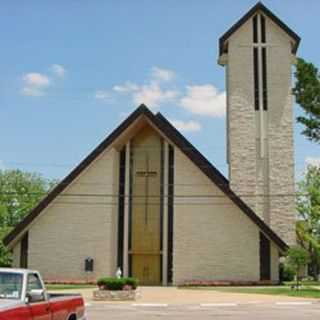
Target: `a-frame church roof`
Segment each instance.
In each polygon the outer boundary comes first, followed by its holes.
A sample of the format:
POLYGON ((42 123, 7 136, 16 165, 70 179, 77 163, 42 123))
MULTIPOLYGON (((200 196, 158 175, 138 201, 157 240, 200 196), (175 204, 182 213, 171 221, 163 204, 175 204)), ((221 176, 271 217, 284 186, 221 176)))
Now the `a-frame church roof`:
POLYGON ((31 211, 4 239, 4 244, 8 246, 20 235, 21 235, 41 212, 61 193, 104 151, 127 129, 137 120, 141 117, 145 117, 170 141, 178 148, 229 198, 236 206, 240 208, 243 213, 258 226, 261 231, 268 237, 284 252, 288 247, 286 243, 238 196, 230 189, 228 180, 169 122, 161 113, 153 114, 145 105, 141 105, 125 120, 103 141, 49 193, 31 211))
POLYGON ((299 36, 281 20, 272 12, 261 2, 259 2, 254 6, 243 16, 230 28, 219 38, 219 57, 226 51, 227 45, 227 41, 230 37, 235 32, 248 20, 254 15, 258 12, 261 12, 268 17, 286 33, 287 33, 289 37, 293 40, 292 45, 292 52, 294 55, 297 51, 299 44, 301 40, 299 36))

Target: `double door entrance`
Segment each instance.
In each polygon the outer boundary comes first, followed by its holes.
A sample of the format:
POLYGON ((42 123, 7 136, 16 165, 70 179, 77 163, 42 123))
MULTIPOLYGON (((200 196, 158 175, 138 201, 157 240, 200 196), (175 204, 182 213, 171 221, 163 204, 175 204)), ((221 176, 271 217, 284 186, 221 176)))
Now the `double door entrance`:
POLYGON ((131 187, 131 198, 129 221, 129 274, 138 279, 141 284, 148 285, 157 285, 161 283, 162 263, 162 239, 161 235, 162 229, 162 171, 163 161, 162 140, 152 129, 147 127, 134 137, 131 142, 131 159, 130 164, 131 170, 131 187))

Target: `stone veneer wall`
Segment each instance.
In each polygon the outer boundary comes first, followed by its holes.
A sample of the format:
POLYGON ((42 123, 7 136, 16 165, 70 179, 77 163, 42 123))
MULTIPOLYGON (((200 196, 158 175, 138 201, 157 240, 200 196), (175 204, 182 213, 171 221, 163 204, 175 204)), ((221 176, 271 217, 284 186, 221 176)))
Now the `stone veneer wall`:
MULTIPOLYGON (((59 196, 53 201, 35 221, 29 231, 29 244, 28 267, 39 270, 45 279, 51 281, 79 280, 86 281, 102 276, 113 276, 116 269, 117 247, 117 197, 85 197, 81 196, 71 197, 62 194, 90 194, 109 195, 118 193, 118 152, 112 149, 105 152, 97 159, 59 196), (94 272, 88 276, 84 270, 84 260, 88 257, 94 258, 94 272)), ((14 255, 14 265, 19 266, 18 253, 14 255)), ((14 248, 14 252, 19 251, 19 242, 14 248)))
POLYGON ((295 225, 295 206, 294 165, 293 128, 293 104, 291 90, 292 74, 292 62, 291 45, 287 36, 284 32, 279 32, 279 28, 271 21, 267 19, 268 40, 272 45, 267 54, 267 63, 269 67, 267 75, 268 79, 269 103, 270 108, 268 133, 269 137, 269 191, 271 195, 282 194, 286 196, 275 196, 270 198, 270 226, 289 244, 296 244, 295 225))
POLYGON ((17 268, 21 267, 20 266, 20 262, 21 248, 21 244, 19 241, 14 247, 12 251, 13 252, 12 257, 13 261, 12 262, 12 267, 17 268))
MULTIPOLYGON (((186 198, 176 198, 174 210, 174 233, 173 282, 177 284, 192 280, 212 280, 259 281, 259 228, 243 213, 180 151, 175 148, 175 195, 191 196, 186 198), (194 198, 193 195, 208 195, 208 198, 194 198), (211 195, 219 195, 219 198, 212 198, 211 195)), ((67 197, 59 196, 32 225, 29 231, 29 267, 40 271, 46 281, 88 281, 104 275, 112 276, 116 268, 117 213, 116 206, 108 206, 100 204, 104 200, 76 198, 71 200, 67 197), (87 256, 95 259, 94 272, 89 278, 84 271, 84 260, 87 256), (83 200, 92 204, 83 205, 83 200), (78 200, 81 204, 75 204, 78 200)), ((118 154, 114 149, 106 152, 75 181, 64 193, 88 193, 109 194, 117 192, 118 154), (106 177, 111 178, 106 182, 106 177)), ((272 280, 278 280, 278 252, 276 247, 272 244, 271 265, 272 280)), ((19 268, 20 256, 20 241, 13 247, 14 266, 19 268)))
MULTIPOLYGON (((175 149, 175 181, 174 230, 173 283, 178 284, 193 280, 208 280, 259 281, 260 277, 259 252, 259 228, 215 186, 181 151, 175 149), (195 195, 201 196, 208 195, 208 198, 194 198, 195 195), (178 195, 191 196, 180 199, 178 195), (212 198, 213 195, 223 196, 218 198, 212 198)), ((272 278, 276 280, 278 276, 276 266, 277 262, 275 250, 272 254, 272 278)))
POLYGON ((228 144, 229 178, 231 188, 258 214, 262 217, 262 213, 257 211, 256 202, 256 197, 246 197, 243 195, 252 195, 256 194, 256 182, 257 163, 256 159, 257 155, 256 148, 256 120, 253 101, 253 59, 252 38, 252 24, 248 21, 229 39, 228 52, 228 61, 226 67, 227 110, 228 116, 228 130, 227 134, 228 144), (245 46, 240 46, 240 44, 248 44, 245 46))
POLYGON ((289 244, 295 243, 294 223, 295 219, 294 190, 293 122, 291 87, 291 67, 293 58, 291 52, 291 46, 288 35, 266 17, 267 51, 267 73, 268 111, 264 115, 267 136, 264 141, 265 147, 265 159, 260 159, 259 125, 258 114, 254 109, 254 92, 252 30, 252 23, 251 19, 232 35, 229 40, 226 70, 227 79, 228 107, 228 151, 230 184, 233 190, 242 197, 245 202, 270 225, 273 230, 289 244), (260 197, 263 193, 266 197, 260 197), (285 196, 277 196, 281 193, 285 196))

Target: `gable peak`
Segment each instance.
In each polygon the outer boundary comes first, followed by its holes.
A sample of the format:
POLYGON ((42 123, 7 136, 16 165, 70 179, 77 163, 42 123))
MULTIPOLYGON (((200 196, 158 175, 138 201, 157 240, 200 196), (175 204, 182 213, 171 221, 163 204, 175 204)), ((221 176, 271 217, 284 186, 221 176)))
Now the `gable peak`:
POLYGON ((298 48, 301 39, 298 35, 281 20, 269 9, 261 2, 257 2, 254 6, 223 34, 219 39, 219 56, 226 52, 227 48, 227 43, 229 38, 235 32, 246 22, 253 16, 258 12, 261 12, 271 20, 289 36, 292 40, 292 53, 295 54, 298 48))

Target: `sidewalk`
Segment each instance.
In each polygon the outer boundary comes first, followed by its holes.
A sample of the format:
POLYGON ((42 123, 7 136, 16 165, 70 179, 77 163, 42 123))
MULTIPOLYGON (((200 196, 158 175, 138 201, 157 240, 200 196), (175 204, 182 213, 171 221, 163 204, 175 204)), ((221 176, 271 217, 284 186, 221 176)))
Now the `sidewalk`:
MULTIPOLYGON (((291 302, 293 303, 301 301, 302 303, 307 301, 316 302, 319 300, 310 298, 290 297, 275 295, 252 294, 223 292, 219 291, 200 289, 202 290, 186 289, 179 289, 175 287, 139 287, 140 297, 133 303, 142 304, 164 304, 173 305, 218 304, 257 304, 282 303, 291 302)), ((114 302, 116 301, 108 302, 99 302, 93 301, 92 296, 93 289, 72 290, 60 290, 59 292, 71 293, 76 292, 82 294, 86 302, 86 303, 105 304, 132 304, 134 301, 114 302)))

